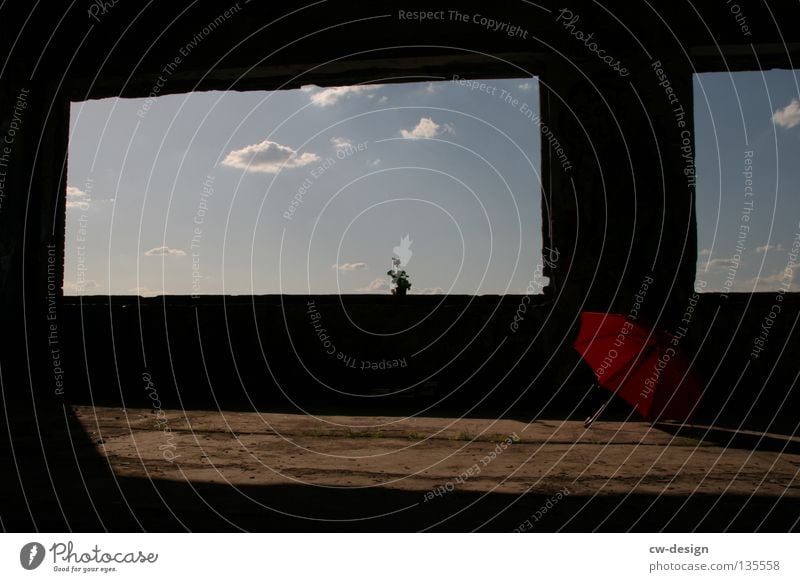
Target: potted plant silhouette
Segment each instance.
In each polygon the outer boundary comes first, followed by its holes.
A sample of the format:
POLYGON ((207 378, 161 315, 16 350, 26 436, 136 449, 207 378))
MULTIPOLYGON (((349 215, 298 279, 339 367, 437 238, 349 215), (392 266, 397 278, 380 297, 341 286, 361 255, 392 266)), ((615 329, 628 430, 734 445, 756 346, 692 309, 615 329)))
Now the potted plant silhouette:
POLYGON ((393 258, 393 268, 386 272, 392 279, 391 293, 394 295, 405 296, 411 287, 407 272, 399 268, 399 259, 393 258))

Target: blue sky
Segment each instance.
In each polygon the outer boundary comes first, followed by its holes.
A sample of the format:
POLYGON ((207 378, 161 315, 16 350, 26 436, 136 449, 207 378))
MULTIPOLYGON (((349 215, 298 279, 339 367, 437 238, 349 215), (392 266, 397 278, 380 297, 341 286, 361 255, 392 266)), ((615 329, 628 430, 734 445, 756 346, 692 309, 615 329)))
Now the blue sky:
POLYGON ((705 281, 707 290, 734 292, 799 290, 789 256, 793 242, 800 233, 800 107, 797 71, 776 70, 763 72, 715 73, 696 75, 694 84, 696 149, 697 153, 698 281, 705 281), (752 172, 752 184, 746 184, 747 172, 752 172))
MULTIPOLYGON (((536 79, 492 80, 474 89, 451 81, 269 92, 209 92, 144 99, 109 99, 73 104, 71 118, 65 283, 66 294, 388 293, 390 260, 402 237, 409 235, 411 256, 406 267, 415 293, 523 294, 541 261, 541 227, 538 126, 523 113, 523 105, 538 112, 538 89, 536 79)), ((707 73, 694 77, 699 280, 709 291, 798 291, 789 256, 800 226, 800 92, 794 71, 707 73), (753 171, 749 184, 743 171, 753 171)))
POLYGON ((541 260, 541 227, 538 126, 523 114, 523 105, 538 112, 538 87, 535 79, 489 80, 484 87, 470 88, 451 81, 344 88, 305 87, 299 90, 272 92, 203 92, 146 99, 108 99, 73 104, 71 114, 65 277, 65 294, 113 294, 388 293, 390 258, 404 235, 412 240, 407 267, 415 293, 523 293, 541 260))

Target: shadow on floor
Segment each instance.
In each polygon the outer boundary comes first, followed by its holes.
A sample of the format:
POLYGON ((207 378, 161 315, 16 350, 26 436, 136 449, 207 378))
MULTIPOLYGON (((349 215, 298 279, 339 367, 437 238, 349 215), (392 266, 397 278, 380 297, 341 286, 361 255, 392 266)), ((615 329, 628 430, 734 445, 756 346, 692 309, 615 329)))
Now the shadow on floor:
POLYGON ((9 434, 31 433, 31 420, 13 416, 1 446, 11 455, 0 493, 0 525, 6 531, 232 531, 317 532, 361 531, 478 531, 511 532, 529 519, 532 531, 616 532, 625 531, 795 531, 800 513, 800 500, 760 496, 717 496, 699 495, 680 497, 667 495, 565 496, 536 522, 532 516, 542 509, 551 494, 484 494, 457 490, 425 502, 423 493, 380 487, 365 489, 338 489, 304 485, 232 486, 221 484, 116 477, 67 407, 59 414, 39 415, 35 421, 44 440, 36 438, 6 440, 9 434))
POLYGON ((792 437, 795 431, 787 432, 786 436, 778 434, 767 434, 743 431, 735 428, 696 426, 683 426, 666 423, 658 423, 653 426, 658 429, 678 437, 686 437, 719 447, 797 455, 800 454, 800 442, 792 437))

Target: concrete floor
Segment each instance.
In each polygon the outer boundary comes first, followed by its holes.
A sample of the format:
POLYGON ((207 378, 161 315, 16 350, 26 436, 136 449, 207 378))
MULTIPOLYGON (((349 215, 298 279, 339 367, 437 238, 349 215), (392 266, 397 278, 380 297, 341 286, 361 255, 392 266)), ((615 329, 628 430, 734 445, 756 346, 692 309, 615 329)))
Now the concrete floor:
MULTIPOLYGON (((202 490, 230 493, 301 521, 289 527, 286 522, 258 522, 267 529, 303 529, 302 523, 324 521, 334 529, 352 520, 369 530, 380 517, 382 529, 426 529, 448 524, 451 529, 494 529, 510 532, 526 522, 544 530, 646 529, 715 530, 789 529, 797 519, 800 496, 800 439, 782 435, 692 427, 684 430, 661 424, 658 429, 641 422, 598 422, 586 431, 581 422, 552 420, 529 424, 515 420, 294 415, 270 413, 134 409, 74 407, 76 416, 117 479, 156 482, 161 489, 189 485, 193 495, 202 490), (493 499, 493 507, 475 511, 476 520, 461 521, 481 500, 493 499), (285 506, 286 498, 277 494, 287 488, 305 499, 285 506), (664 505, 670 508, 654 521, 650 513, 664 505), (540 511, 550 499, 550 506, 547 520, 540 511)), ((195 512, 205 511, 195 503, 195 512)))

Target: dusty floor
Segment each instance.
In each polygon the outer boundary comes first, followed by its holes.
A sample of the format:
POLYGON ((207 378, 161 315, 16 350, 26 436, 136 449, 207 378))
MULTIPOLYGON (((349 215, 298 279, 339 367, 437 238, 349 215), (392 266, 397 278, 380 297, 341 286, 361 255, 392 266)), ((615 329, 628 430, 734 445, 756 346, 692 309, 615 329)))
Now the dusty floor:
POLYGON ((67 406, 58 415, 8 415, 14 424, 0 434, 0 450, 9 453, 12 470, 0 484, 0 526, 7 531, 371 531, 676 531, 791 531, 800 529, 800 442, 793 429, 769 434, 697 426, 688 428, 632 422, 600 421, 587 431, 576 421, 546 420, 529 424, 516 420, 327 415, 315 417, 292 414, 67 406))
POLYGON ((653 494, 657 495, 732 494, 799 498, 800 438, 706 430, 703 426, 682 432, 660 430, 642 422, 598 422, 587 431, 579 421, 539 421, 532 424, 511 420, 329 416, 317 418, 299 415, 206 411, 168 411, 158 414, 150 410, 78 407, 75 414, 118 476, 242 485, 301 484, 352 488, 385 487, 418 493, 421 502, 440 486, 450 491, 553 494, 565 488, 577 495, 653 494))

